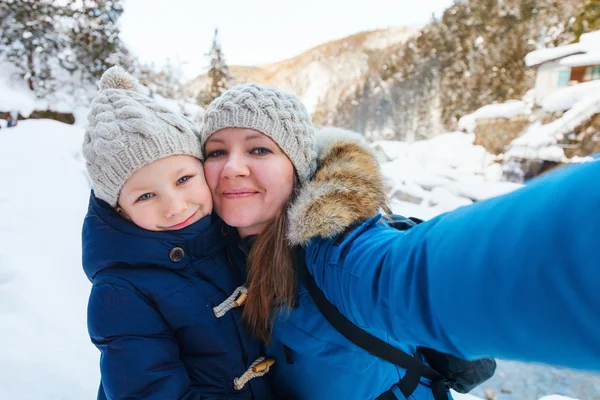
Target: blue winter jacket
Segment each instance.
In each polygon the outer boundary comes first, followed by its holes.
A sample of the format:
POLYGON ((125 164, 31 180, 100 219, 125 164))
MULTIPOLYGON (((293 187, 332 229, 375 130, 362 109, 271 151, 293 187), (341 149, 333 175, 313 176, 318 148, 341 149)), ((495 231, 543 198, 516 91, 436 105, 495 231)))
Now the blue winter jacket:
POLYGON ((229 264, 226 247, 237 234, 231 233, 221 220, 209 216, 182 230, 169 232, 153 232, 142 229, 123 219, 107 204, 92 195, 82 231, 83 265, 88 278, 93 282, 88 308, 88 327, 91 339, 101 352, 100 368, 102 380, 98 397, 112 399, 270 399, 266 378, 254 378, 241 390, 235 390, 233 384, 263 352, 263 346, 243 330, 239 308, 234 308, 218 319, 212 309, 223 302, 243 282, 242 274, 229 264))
MULTIPOLYGON (((380 178, 368 175, 370 168, 356 164, 357 157, 348 157, 351 162, 337 160, 333 158, 322 161, 327 170, 318 172, 315 181, 303 188, 290 213, 290 235, 297 243, 306 245, 306 267, 329 300, 354 324, 409 353, 415 352, 416 346, 425 346, 466 358, 497 357, 562 365, 577 368, 600 370, 600 166, 600 162, 565 168, 512 193, 451 212, 404 231, 391 228, 379 214, 367 220, 346 236, 338 236, 353 220, 377 213, 380 206, 377 196, 366 200, 370 193, 385 192, 380 178)), ((403 370, 371 355, 352 344, 327 323, 310 298, 304 285, 300 283, 297 308, 279 314, 274 323, 273 342, 266 352, 278 360, 268 377, 279 394, 296 399, 373 399, 394 386, 405 375, 403 370)), ((426 381, 410 397, 419 400, 433 398, 426 381)), ((399 390, 394 389, 398 398, 403 398, 399 390)))

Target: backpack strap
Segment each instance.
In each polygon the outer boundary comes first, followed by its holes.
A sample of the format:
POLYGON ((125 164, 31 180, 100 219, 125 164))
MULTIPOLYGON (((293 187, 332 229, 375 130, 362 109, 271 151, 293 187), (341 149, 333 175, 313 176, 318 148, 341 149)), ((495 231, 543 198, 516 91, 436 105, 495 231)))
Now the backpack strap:
MULTIPOLYGON (((431 386, 435 400, 448 400, 446 385, 443 376, 420 361, 420 354, 418 349, 416 354, 419 359, 413 357, 401 350, 359 328, 344 316, 326 297, 314 280, 308 269, 304 265, 305 275, 305 284, 312 299, 319 310, 331 325, 348 340, 364 350, 375 356, 398 366, 406 370, 406 374, 397 385, 405 398, 409 397, 417 387, 422 377, 431 380, 431 386)), ((379 400, 398 399, 391 389, 376 398, 379 400)), ((300 251, 301 260, 298 260, 305 265, 304 252, 300 251)))

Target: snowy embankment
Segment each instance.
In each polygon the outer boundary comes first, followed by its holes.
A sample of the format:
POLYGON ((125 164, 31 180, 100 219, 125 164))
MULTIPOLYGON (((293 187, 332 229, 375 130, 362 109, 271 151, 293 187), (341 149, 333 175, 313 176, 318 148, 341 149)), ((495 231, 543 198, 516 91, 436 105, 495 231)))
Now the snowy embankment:
POLYGON ((492 104, 481 107, 474 112, 459 119, 458 128, 472 134, 475 130, 477 120, 485 120, 501 118, 510 119, 520 115, 530 114, 532 104, 525 101, 517 100, 510 100, 506 102, 498 104, 492 104))
MULTIPOLYGON (((95 398, 99 380, 99 354, 89 340, 86 328, 86 308, 90 285, 81 268, 80 232, 88 201, 89 185, 80 151, 84 128, 47 120, 26 120, 14 128, 0 130, 0 316, 0 341, 3 345, 0 354, 0 399, 36 400, 41 399, 82 400, 95 398)), ((449 134, 430 141, 411 144, 390 142, 388 148, 396 147, 396 155, 400 158, 383 166, 394 185, 419 187, 426 192, 434 192, 436 187, 451 191, 455 197, 465 196, 477 199, 508 190, 501 182, 484 180, 485 172, 494 171, 479 148, 469 144, 469 135, 449 134), (480 186, 486 181, 491 187, 480 186), (475 191, 477 187, 484 188, 482 192, 475 191)), ((560 381, 549 387, 538 375, 501 373, 497 374, 498 384, 486 384, 475 392, 483 397, 483 390, 492 386, 499 400, 506 399, 498 388, 510 382, 515 388, 538 387, 538 397, 550 391, 569 393, 560 381)), ((423 213, 410 212, 404 214, 426 217, 441 210, 439 206, 422 208, 423 213)), ((583 386, 590 378, 583 376, 580 380, 567 381, 564 385, 583 386)), ((478 400, 482 397, 456 394, 455 400, 478 400)), ((519 390, 513 388, 513 399, 529 398, 519 396, 519 390)), ((544 400, 568 400, 561 396, 544 400)), ((402 205, 397 206, 397 212, 407 211, 402 205)), ((407 203, 417 210, 419 205, 407 203)), ((445 209, 452 206, 443 202, 445 209)), ((571 370, 571 376, 580 376, 571 370)))
POLYGON ((505 154, 505 158, 519 158, 540 159, 558 162, 577 162, 589 160, 585 158, 567 159, 563 149, 557 143, 595 115, 600 113, 600 81, 592 81, 561 89, 545 98, 542 105, 549 111, 558 111, 567 110, 561 117, 550 123, 543 125, 539 122, 534 123, 520 136, 513 141, 509 149, 505 154))
POLYGON ((94 399, 99 380, 98 371, 98 353, 89 341, 86 324, 86 310, 90 284, 82 271, 80 229, 87 207, 89 187, 80 153, 83 132, 82 128, 48 120, 22 120, 17 127, 0 130, 0 319, 0 341, 3 345, 0 358, 0 399, 94 399))
POLYGON ((473 145, 474 135, 457 132, 443 134, 426 141, 421 141, 412 143, 381 141, 373 143, 375 150, 391 161, 382 164, 383 173, 389 178, 390 194, 392 198, 392 209, 395 213, 427 219, 455 208, 517 189, 523 185, 501 181, 502 167, 494 162, 495 156, 487 153, 483 147, 473 145))

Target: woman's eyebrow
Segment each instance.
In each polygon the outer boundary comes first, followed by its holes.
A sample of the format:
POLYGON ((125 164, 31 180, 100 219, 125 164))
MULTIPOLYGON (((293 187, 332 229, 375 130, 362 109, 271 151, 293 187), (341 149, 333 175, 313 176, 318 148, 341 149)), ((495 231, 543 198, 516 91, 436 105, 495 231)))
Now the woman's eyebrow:
POLYGON ((248 141, 252 140, 261 139, 265 136, 264 135, 256 133, 257 134, 250 134, 245 137, 245 140, 248 141))

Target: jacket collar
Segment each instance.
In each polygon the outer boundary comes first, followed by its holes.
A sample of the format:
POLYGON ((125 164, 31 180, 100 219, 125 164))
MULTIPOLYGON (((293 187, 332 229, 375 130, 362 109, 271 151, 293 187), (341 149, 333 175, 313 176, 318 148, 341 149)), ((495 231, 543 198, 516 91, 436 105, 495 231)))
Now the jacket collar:
POLYGON ((351 141, 336 141, 319 150, 319 166, 314 178, 302 186, 288 213, 288 239, 292 245, 306 245, 312 237, 319 236, 325 238, 335 237, 344 231, 350 225, 366 221, 382 211, 389 211, 387 204, 387 189, 376 157, 367 145, 351 141))
POLYGON ((88 212, 84 220, 82 232, 82 259, 84 270, 91 281, 98 272, 104 269, 125 264, 130 266, 155 265, 176 269, 186 268, 192 261, 209 257, 223 250, 235 237, 231 229, 219 218, 215 215, 207 216, 195 223, 180 230, 156 232, 145 230, 119 216, 110 205, 94 196, 92 191, 90 198, 88 212), (173 257, 171 251, 177 247, 183 251, 183 258, 173 257))

